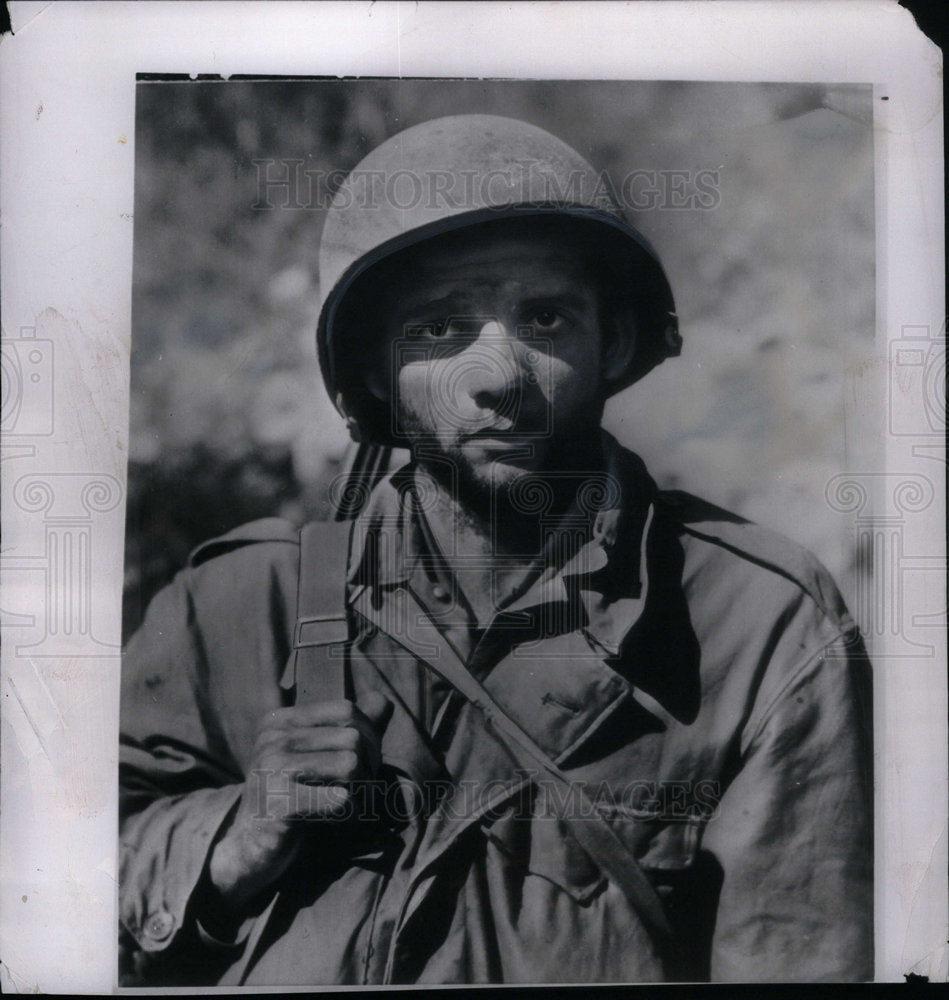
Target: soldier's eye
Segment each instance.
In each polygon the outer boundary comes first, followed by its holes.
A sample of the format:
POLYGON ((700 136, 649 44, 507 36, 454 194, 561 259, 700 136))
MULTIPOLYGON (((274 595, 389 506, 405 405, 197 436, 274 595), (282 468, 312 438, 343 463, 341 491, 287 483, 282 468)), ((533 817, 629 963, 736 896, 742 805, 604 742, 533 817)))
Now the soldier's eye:
POLYGON ((434 319, 421 322, 413 322, 406 327, 406 332, 410 337, 432 339, 439 339, 444 337, 450 332, 450 321, 446 319, 434 319))
POLYGON ((536 311, 532 317, 532 325, 540 329, 550 329, 556 326, 561 319, 560 315, 557 311, 550 309, 536 311))
POLYGON ((405 332, 408 337, 415 338, 436 338, 442 336, 444 332, 444 321, 426 321, 428 322, 411 323, 405 326, 405 332))

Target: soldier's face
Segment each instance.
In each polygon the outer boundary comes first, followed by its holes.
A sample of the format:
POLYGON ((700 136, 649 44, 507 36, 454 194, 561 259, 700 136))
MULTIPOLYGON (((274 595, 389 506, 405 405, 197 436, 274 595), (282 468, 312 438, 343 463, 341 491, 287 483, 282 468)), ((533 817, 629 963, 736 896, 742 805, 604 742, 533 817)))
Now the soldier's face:
POLYGON ((464 239, 457 237, 414 253, 383 295, 388 349, 374 391, 392 400, 402 433, 408 435, 418 457, 445 474, 456 473, 459 484, 491 489, 504 486, 526 473, 569 465, 597 432, 602 411, 602 342, 599 292, 577 251, 541 237, 496 234, 464 239))

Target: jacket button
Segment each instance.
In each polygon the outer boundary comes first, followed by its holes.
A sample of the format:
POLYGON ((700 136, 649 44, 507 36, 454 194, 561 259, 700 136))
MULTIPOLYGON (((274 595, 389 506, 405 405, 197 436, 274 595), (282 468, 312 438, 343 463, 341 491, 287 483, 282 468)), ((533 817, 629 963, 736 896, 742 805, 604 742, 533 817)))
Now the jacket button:
POLYGON ((449 595, 445 588, 437 584, 432 586, 432 593, 434 597, 440 601, 449 601, 449 595))
POLYGON ((145 932, 150 939, 157 942, 163 941, 170 937, 174 929, 175 920, 173 916, 165 910, 158 910, 147 917, 144 928, 145 932))

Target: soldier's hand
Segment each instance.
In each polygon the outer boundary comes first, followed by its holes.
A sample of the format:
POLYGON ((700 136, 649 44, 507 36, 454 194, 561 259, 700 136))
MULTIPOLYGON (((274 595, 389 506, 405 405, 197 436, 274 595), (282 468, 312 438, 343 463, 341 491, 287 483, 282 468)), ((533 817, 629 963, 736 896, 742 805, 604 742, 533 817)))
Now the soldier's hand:
POLYGON ((269 712, 263 719, 234 820, 211 854, 209 876, 219 895, 234 908, 241 909, 280 877, 292 862, 299 847, 300 819, 336 820, 350 811, 353 783, 374 779, 381 760, 381 737, 392 711, 392 703, 378 693, 367 695, 361 710, 349 701, 333 701, 283 708, 269 712))

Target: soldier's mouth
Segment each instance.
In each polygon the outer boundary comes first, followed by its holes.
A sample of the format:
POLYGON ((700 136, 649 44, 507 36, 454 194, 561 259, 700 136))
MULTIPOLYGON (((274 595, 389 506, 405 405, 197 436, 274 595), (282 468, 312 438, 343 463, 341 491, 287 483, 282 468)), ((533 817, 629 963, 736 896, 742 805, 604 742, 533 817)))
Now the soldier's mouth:
POLYGON ((460 442, 461 446, 472 445, 483 448, 504 450, 508 451, 526 446, 537 439, 537 435, 527 432, 513 431, 484 431, 463 437, 460 442))
POLYGON ((532 424, 524 423, 515 424, 509 420, 493 422, 489 424, 464 433, 459 438, 460 443, 475 441, 482 443, 489 441, 495 441, 508 443, 537 438, 541 433, 540 429, 532 424))

